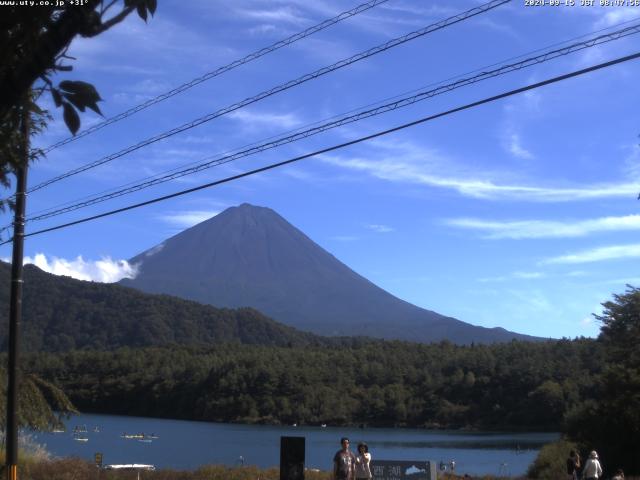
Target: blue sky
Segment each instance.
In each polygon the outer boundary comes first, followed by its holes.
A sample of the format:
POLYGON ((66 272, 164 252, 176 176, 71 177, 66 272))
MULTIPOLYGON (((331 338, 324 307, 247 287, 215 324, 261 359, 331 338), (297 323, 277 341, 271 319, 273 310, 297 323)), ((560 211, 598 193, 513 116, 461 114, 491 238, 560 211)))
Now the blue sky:
MULTIPOLYGON (((48 271, 99 281, 114 281, 136 270, 124 261, 184 229, 243 201, 272 208, 351 268, 403 300, 471 323, 549 337, 596 336, 600 327, 590 315, 627 284, 639 285, 640 215, 637 197, 640 188, 638 60, 515 96, 293 165, 137 210, 26 239, 25 254, 48 271)), ((392 97, 596 31, 617 31, 621 22, 640 21, 640 7, 527 7, 519 0, 269 98, 29 195, 30 214, 257 142, 392 97)), ((59 78, 95 83, 104 100, 99 106, 108 117, 357 5, 358 1, 164 1, 147 25, 135 16, 98 38, 74 41, 69 52, 75 58, 74 71, 59 78)), ((474 0, 440 1, 391 0, 380 6, 216 78, 120 122, 53 151, 29 171, 30 186, 317 69, 482 3, 474 0)), ((342 142, 603 61, 637 52, 640 35, 635 35, 450 92, 412 106, 85 209, 28 225, 29 232, 186 188, 342 142)), ((68 136, 59 111, 53 112, 55 120, 35 144, 45 147, 68 136)), ((98 123, 101 118, 90 112, 82 117, 83 127, 98 123)), ((0 256, 10 257, 10 247, 4 245, 0 256)))

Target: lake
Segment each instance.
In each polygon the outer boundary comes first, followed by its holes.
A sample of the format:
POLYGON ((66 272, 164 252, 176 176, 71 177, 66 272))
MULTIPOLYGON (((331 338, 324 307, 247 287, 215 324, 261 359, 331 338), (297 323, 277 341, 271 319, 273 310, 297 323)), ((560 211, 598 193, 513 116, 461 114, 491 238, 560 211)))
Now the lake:
POLYGON ((280 436, 304 436, 306 440, 306 467, 330 470, 334 453, 340 448, 339 441, 342 436, 349 437, 354 449, 359 441, 366 441, 375 460, 427 460, 448 462, 455 460, 457 472, 473 475, 492 474, 523 475, 543 444, 556 440, 560 435, 552 433, 500 433, 445 431, 391 428, 343 428, 331 427, 243 425, 107 415, 82 414, 66 420, 66 433, 39 433, 35 435, 37 442, 43 444, 55 456, 76 456, 93 461, 95 452, 102 452, 104 464, 135 463, 153 464, 158 468, 169 468, 191 470, 206 464, 239 465, 244 458, 244 464, 270 467, 279 465, 280 436), (73 428, 80 425, 86 425, 88 442, 74 441, 73 428), (123 433, 155 435, 159 438, 144 441, 122 438, 123 433))

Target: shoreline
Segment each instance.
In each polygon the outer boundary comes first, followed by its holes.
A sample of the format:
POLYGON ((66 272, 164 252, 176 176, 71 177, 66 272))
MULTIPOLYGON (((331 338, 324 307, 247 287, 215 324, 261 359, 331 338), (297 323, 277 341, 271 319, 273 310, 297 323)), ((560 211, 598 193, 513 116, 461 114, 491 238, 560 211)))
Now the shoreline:
POLYGON ((442 425, 438 423, 424 425, 394 424, 376 424, 354 423, 326 424, 313 424, 297 423, 293 425, 277 421, 273 422, 266 419, 251 421, 251 419, 233 420, 212 420, 183 417, 157 416, 149 416, 141 414, 131 414, 116 412, 108 412, 85 410, 78 415, 100 415, 163 420, 183 421, 205 423, 238 425, 251 426, 324 428, 323 426, 335 428, 358 429, 404 429, 447 432, 476 433, 506 434, 511 433, 538 433, 559 434, 558 430, 536 428, 535 426, 516 426, 502 425, 497 427, 483 426, 476 426, 442 425))

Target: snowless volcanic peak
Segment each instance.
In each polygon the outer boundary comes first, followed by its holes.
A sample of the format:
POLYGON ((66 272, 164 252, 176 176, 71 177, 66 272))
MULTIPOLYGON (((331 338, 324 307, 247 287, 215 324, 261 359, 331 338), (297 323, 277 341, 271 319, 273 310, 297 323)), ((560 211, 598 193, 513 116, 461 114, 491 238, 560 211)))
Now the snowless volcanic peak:
POLYGON ((497 328, 490 329, 476 326, 415 306, 388 293, 352 270, 271 209, 245 203, 227 210, 168 239, 130 260, 139 266, 137 278, 122 280, 122 284, 150 293, 164 293, 220 307, 252 307, 285 324, 322 335, 363 335, 382 338, 429 342, 446 339, 456 343, 494 342, 534 338, 497 328))

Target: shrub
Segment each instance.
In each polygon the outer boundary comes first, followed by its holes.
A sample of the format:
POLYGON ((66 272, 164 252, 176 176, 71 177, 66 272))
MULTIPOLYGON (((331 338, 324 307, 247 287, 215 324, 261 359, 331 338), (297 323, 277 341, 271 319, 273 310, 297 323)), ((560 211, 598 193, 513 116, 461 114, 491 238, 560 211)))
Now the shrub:
POLYGON ((571 450, 579 451, 575 444, 565 440, 560 440, 543 446, 534 462, 529 468, 527 474, 527 478, 539 480, 556 480, 566 477, 566 460, 571 450))

